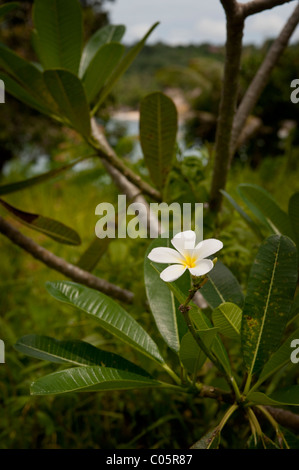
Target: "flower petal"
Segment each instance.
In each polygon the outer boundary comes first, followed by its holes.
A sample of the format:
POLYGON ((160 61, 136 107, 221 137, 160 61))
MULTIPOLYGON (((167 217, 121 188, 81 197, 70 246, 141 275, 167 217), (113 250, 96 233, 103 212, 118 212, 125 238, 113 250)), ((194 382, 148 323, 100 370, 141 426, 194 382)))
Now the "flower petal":
POLYGON ((207 258, 209 256, 215 253, 221 249, 222 249, 223 245, 223 244, 220 240, 214 239, 206 239, 197 244, 195 248, 197 256, 201 259, 207 258))
POLYGON ((184 260, 181 254, 179 253, 175 250, 171 248, 165 247, 159 247, 152 249, 150 253, 148 254, 148 258, 152 261, 159 263, 180 263, 184 260))
POLYGON ((208 259, 202 259, 201 261, 200 259, 194 268, 189 268, 190 273, 194 276, 201 276, 205 274, 206 274, 213 269, 214 265, 212 261, 208 259))
POLYGON ((184 256, 185 250, 190 250, 194 249, 195 245, 196 237, 196 233, 193 231, 189 230, 187 231, 181 232, 175 235, 173 239, 171 241, 172 245, 184 256))
POLYGON ((168 282, 172 282, 179 278, 184 273, 187 268, 180 264, 179 265, 175 264, 170 266, 169 266, 160 273, 160 277, 163 281, 168 282))

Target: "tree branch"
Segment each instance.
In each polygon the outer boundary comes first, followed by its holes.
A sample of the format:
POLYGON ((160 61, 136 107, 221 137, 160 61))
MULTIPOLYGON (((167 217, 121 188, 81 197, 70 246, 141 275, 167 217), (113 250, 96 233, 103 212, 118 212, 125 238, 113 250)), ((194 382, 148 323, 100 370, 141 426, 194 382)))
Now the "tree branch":
POLYGON ((229 169, 230 159, 230 149, 231 135, 238 94, 238 82, 242 49, 242 42, 244 23, 240 5, 228 0, 220 0, 226 12, 227 24, 226 55, 225 60, 224 75, 221 98, 220 102, 216 135, 215 152, 210 198, 210 209, 217 212, 221 206, 222 196, 219 189, 224 189, 226 182, 229 169))
POLYGON ((299 415, 287 410, 282 409, 269 406, 265 406, 265 407, 268 411, 279 424, 294 431, 299 431, 299 415))
POLYGON ((252 0, 252 1, 242 5, 243 13, 245 18, 251 15, 270 9, 274 8, 274 7, 288 3, 294 0, 252 0))
POLYGON ((271 73, 288 44, 290 38, 299 22, 299 4, 298 4, 279 35, 273 43, 268 52, 262 64, 258 70, 247 90, 235 115, 232 132, 232 144, 231 161, 237 146, 237 141, 243 129, 247 119, 253 110, 269 79, 271 73))
POLYGON ((226 15, 230 17, 235 17, 240 14, 241 14, 242 10, 241 10, 240 6, 236 0, 220 0, 224 10, 225 10, 226 15))
POLYGON ((157 201, 161 201, 161 195, 159 191, 154 188, 133 171, 124 164, 122 160, 118 157, 114 151, 110 146, 107 141, 104 137, 100 132, 94 118, 92 118, 92 123, 93 137, 95 138, 95 142, 89 142, 97 151, 101 159, 106 161, 115 168, 132 183, 138 187, 140 191, 146 194, 152 198, 157 201))
MULTIPOLYGON (((125 175, 112 165, 108 161, 107 159, 101 158, 103 164, 119 189, 131 200, 135 202, 140 203, 146 208, 146 220, 141 220, 142 225, 146 227, 149 232, 149 227, 155 233, 159 234, 161 229, 158 219, 154 216, 150 210, 150 206, 149 205, 141 193, 140 189, 133 184, 125 175)), ((92 118, 91 122, 93 137, 108 154, 113 154, 114 152, 101 132, 94 118, 92 118)), ((141 218, 142 214, 139 214, 139 218, 141 218)))
POLYGON ((74 281, 102 292, 109 296, 110 296, 127 303, 131 303, 133 299, 133 293, 123 289, 102 279, 97 277, 90 273, 74 265, 55 255, 46 249, 37 244, 35 241, 24 235, 8 222, 0 216, 0 232, 16 245, 20 247, 35 258, 51 268, 65 275, 74 281))

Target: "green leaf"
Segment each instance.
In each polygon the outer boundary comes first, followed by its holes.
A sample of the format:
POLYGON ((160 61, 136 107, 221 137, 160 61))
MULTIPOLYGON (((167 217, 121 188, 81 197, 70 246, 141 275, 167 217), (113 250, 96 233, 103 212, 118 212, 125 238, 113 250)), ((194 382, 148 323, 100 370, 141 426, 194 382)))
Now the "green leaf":
POLYGON ((259 370, 268 360, 271 354, 279 347, 288 318, 297 282, 297 264, 296 247, 290 239, 284 236, 272 235, 261 245, 251 269, 243 313, 241 332, 242 347, 245 364, 250 374, 259 370))
POLYGON ((97 52, 89 64, 83 76, 82 81, 85 89, 88 102, 91 103, 96 97, 109 78, 122 57, 124 50, 124 46, 117 43, 110 43, 101 47, 97 52))
POLYGON ((265 189, 253 184, 242 184, 238 186, 238 192, 244 201, 259 220, 273 233, 282 234, 294 239, 294 236, 288 215, 280 208, 272 197, 265 189))
POLYGON ((52 115, 52 111, 45 107, 43 103, 35 98, 28 92, 27 92, 25 88, 12 78, 6 74, 0 73, 0 79, 4 81, 5 85, 5 91, 26 105, 44 114, 48 115, 52 115))
POLYGON ((103 255, 106 251, 111 240, 109 237, 102 239, 95 237, 81 256, 77 264, 77 266, 86 271, 92 272, 97 265, 103 255))
POLYGON ((26 99, 29 105, 34 104, 36 109, 40 110, 46 114, 50 114, 56 112, 58 108, 52 98, 44 82, 43 75, 38 67, 22 58, 16 54, 7 47, 0 43, 0 66, 12 77, 7 84, 5 80, 6 89, 14 96, 22 101, 26 99), (30 103, 30 96, 31 98, 31 104, 30 103))
POLYGON ((0 204, 15 218, 24 225, 36 231, 40 232, 49 237, 60 243, 71 245, 80 245, 81 241, 79 235, 75 231, 64 224, 53 219, 20 210, 14 207, 1 199, 0 200, 0 204))
POLYGON ((152 339, 147 333, 123 308, 110 298, 104 294, 94 290, 72 282, 65 281, 61 282, 48 282, 46 285, 48 292, 56 299, 76 307, 93 316, 101 325, 105 329, 144 354, 158 362, 164 364, 164 360, 160 354, 157 346, 152 339))
POLYGON ((0 18, 4 16, 11 11, 16 8, 19 7, 19 2, 11 2, 13 3, 5 4, 0 6, 0 18))
POLYGON ((49 70, 44 72, 44 79, 51 94, 59 107, 60 111, 64 117, 68 119, 69 123, 79 132, 85 137, 89 137, 91 132, 89 109, 86 96, 85 91, 81 82, 75 75, 65 70, 49 70))
POLYGON ((177 110, 172 100, 161 92, 155 92, 146 96, 142 101, 140 107, 140 142, 144 156, 145 164, 149 170, 152 181, 154 182, 158 189, 162 190, 166 182, 167 178, 172 166, 175 154, 175 148, 177 129, 177 110))
POLYGON ((88 158, 91 156, 86 156, 88 157, 83 157, 69 163, 58 168, 53 169, 48 172, 20 181, 0 186, 0 195, 4 195, 19 191, 33 186, 41 183, 50 179, 54 178, 63 172, 69 169, 88 158))
POLYGON ((217 307, 224 302, 231 302, 237 305, 242 309, 244 302, 244 297, 240 286, 237 280, 230 270, 218 260, 214 268, 208 274, 209 282, 202 287, 200 291, 205 299, 213 309, 217 307))
POLYGON ((290 313, 289 317, 289 321, 293 319, 299 312, 299 293, 297 293, 292 304, 290 313))
POLYGON ((299 338, 299 329, 295 330, 288 338, 270 358, 263 368, 259 376, 258 380, 252 389, 256 390, 262 383, 275 373, 281 368, 290 363, 290 358, 292 350, 291 345, 292 340, 299 338))
POLYGON ((83 341, 76 340, 66 341, 61 341, 47 336, 31 335, 26 335, 18 340, 14 347, 18 351, 29 356, 42 360, 58 363, 69 363, 77 365, 95 365, 105 367, 114 368, 140 374, 140 375, 149 376, 147 372, 129 361, 118 355, 113 353, 101 350, 90 344, 83 341))
POLYGON ((149 36, 159 23, 157 22, 152 26, 142 39, 141 41, 131 48, 118 65, 111 76, 109 80, 104 87, 101 92, 97 101, 97 102, 92 111, 92 115, 94 115, 111 91, 115 84, 118 80, 126 71, 142 49, 146 41, 149 36))
MULTIPOLYGON (((146 294, 149 304, 152 313, 159 331, 162 337, 168 346, 175 351, 178 352, 180 348, 180 339, 186 331, 185 327, 180 333, 178 317, 181 315, 175 302, 174 295, 169 288, 168 284, 162 281, 159 274, 161 267, 155 263, 151 262, 148 258, 148 254, 153 248, 163 246, 169 246, 169 240, 165 238, 156 238, 149 246, 146 252, 144 260, 144 275, 146 294)), ((164 270, 165 265, 163 265, 164 270)))
POLYGON ((81 58, 80 65, 79 77, 82 78, 88 66, 100 48, 105 44, 113 42, 120 42, 125 32, 125 25, 106 25, 95 32, 90 38, 84 48, 82 54, 81 58))
POLYGON ((221 438, 220 431, 218 427, 217 427, 207 433, 198 441, 189 448, 192 449, 215 449, 219 447, 220 440, 221 438))
POLYGON ((33 12, 33 19, 37 34, 38 49, 40 56, 41 63, 45 69, 55 68, 57 69, 62 68, 68 70, 74 74, 78 73, 81 55, 83 34, 81 8, 78 0, 35 0, 33 12))
POLYGON ((297 246, 297 249, 299 249, 299 192, 295 192, 291 197, 289 201, 288 211, 289 217, 293 231, 294 235, 294 240, 297 246))
POLYGON ((226 350, 220 338, 217 335, 216 337, 214 332, 219 332, 218 328, 214 328, 212 323, 208 317, 196 306, 192 305, 189 312, 189 316, 195 326, 196 330, 204 330, 209 329, 214 335, 214 340, 211 345, 212 352, 216 357, 218 359, 227 375, 230 376, 232 375, 232 372, 229 358, 226 350))
MULTIPOLYGON (((188 371, 193 374, 197 372, 201 368, 205 362, 207 358, 204 352, 200 348, 193 336, 190 332, 187 332, 182 339, 179 353, 181 362, 188 371)), ((218 331, 218 328, 209 328, 202 330, 197 330, 198 335, 203 341, 206 347, 210 349, 213 342, 218 331)))
MULTIPOLYGON (((216 336, 211 346, 211 350, 217 358, 221 364, 226 373, 230 376, 232 374, 230 362, 227 352, 220 338, 216 336)), ((191 308, 189 312, 189 316, 195 326, 196 330, 204 330, 208 329, 215 330, 211 322, 205 314, 195 305, 191 303, 191 308)), ((176 282, 168 283, 169 287, 179 302, 179 303, 183 303, 186 298, 186 295, 184 295, 179 286, 177 280, 176 282)))
POLYGON ((236 305, 230 302, 226 302, 219 305, 212 313, 212 319, 215 327, 219 328, 219 332, 224 335, 230 338, 235 339, 240 339, 240 332, 242 316, 242 310, 236 305))
POLYGON ((262 405, 277 406, 299 406, 299 385, 295 385, 284 389, 273 392, 271 395, 267 395, 261 392, 255 392, 248 394, 247 398, 252 402, 262 405))
POLYGON ((107 391, 118 390, 123 390, 143 388, 162 387, 162 383, 141 375, 125 371, 112 368, 95 366, 82 366, 55 372, 39 379, 31 384, 31 395, 41 395, 58 394, 72 392, 107 391))
POLYGON ((257 236, 260 240, 261 242, 264 238, 259 227, 258 226, 251 218, 238 204, 226 191, 222 190, 220 190, 220 191, 229 202, 236 210, 243 219, 252 230, 257 236))

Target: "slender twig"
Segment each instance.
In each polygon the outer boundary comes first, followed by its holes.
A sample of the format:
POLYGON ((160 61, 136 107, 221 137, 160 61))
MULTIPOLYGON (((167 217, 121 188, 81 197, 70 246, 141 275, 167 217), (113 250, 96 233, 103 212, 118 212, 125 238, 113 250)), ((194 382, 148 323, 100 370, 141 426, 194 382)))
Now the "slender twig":
POLYGON ((92 138, 89 142, 97 152, 100 158, 108 162, 108 164, 112 166, 116 169, 129 181, 139 188, 142 193, 146 194, 152 198, 157 201, 162 201, 161 193, 146 182, 137 174, 131 169, 117 156, 115 152, 112 148, 108 143, 104 136, 100 131, 98 127, 94 118, 92 118, 92 127, 94 140, 92 138))
POLYGON ((0 232, 16 245, 20 247, 42 263, 66 276, 74 281, 102 292, 110 296, 130 304, 133 300, 133 293, 108 282, 106 280, 99 278, 88 272, 70 263, 54 254, 38 244, 28 237, 24 235, 12 225, 0 216, 0 232))
MULTIPOLYGON (((119 190, 128 197, 129 200, 142 204, 146 210, 146 220, 140 220, 141 224, 149 231, 158 235, 161 230, 160 224, 158 219, 152 212, 148 203, 144 197, 139 187, 134 184, 120 171, 104 158, 100 158, 103 164, 115 183, 119 190)), ((114 152, 105 138, 94 118, 92 118, 91 122, 93 137, 103 148, 107 149, 107 152, 114 152)), ((139 219, 141 219, 141 214, 139 214, 139 219)))
POLYGON ((232 144, 231 159, 232 158, 237 146, 237 140, 248 118, 256 104, 270 77, 271 73, 288 44, 290 38, 299 22, 299 5, 298 3, 292 14, 287 21, 281 32, 271 46, 263 62, 255 75, 244 96, 239 106, 234 118, 232 133, 232 144))

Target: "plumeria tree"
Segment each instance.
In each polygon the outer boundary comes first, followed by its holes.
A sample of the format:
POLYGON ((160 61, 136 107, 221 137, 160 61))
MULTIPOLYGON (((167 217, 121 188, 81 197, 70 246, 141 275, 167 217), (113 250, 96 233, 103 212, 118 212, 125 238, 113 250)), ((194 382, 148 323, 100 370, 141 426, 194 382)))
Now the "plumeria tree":
MULTIPOLYGON (((157 24, 153 25, 142 39, 127 51, 121 42, 125 29, 123 25, 110 25, 100 29, 84 44, 80 3, 76 0, 35 0, 33 11, 33 42, 38 63, 29 62, 4 45, 0 44, 1 77, 9 94, 58 123, 70 128, 80 136, 77 158, 60 167, 29 179, 0 186, 1 209, 20 223, 60 243, 79 246, 82 239, 76 231, 57 220, 16 207, 7 201, 8 195, 43 182, 66 172, 83 159, 93 159, 104 167, 121 193, 145 208, 145 216, 139 222, 147 230, 149 226, 158 236, 148 245, 143 264, 145 295, 166 352, 162 352, 154 338, 121 304, 134 302, 134 294, 91 273, 102 255, 102 245, 96 237, 92 239, 89 247, 74 264, 56 255, 27 236, 6 217, 0 217, 0 232, 13 243, 49 267, 70 279, 66 281, 47 282, 47 290, 54 300, 74 307, 93 319, 104 329, 148 360, 150 368, 80 340, 58 339, 25 332, 15 345, 16 351, 60 365, 58 371, 34 380, 30 388, 33 395, 41 395, 153 388, 202 399, 214 399, 223 405, 217 425, 193 445, 194 449, 219 447, 223 428, 233 415, 239 414, 247 425, 243 446, 269 448, 291 448, 297 439, 280 425, 299 429, 298 415, 280 408, 299 405, 299 389, 296 383, 286 389, 275 387, 277 376, 291 361, 290 344, 298 337, 299 331, 292 326, 299 308, 298 298, 295 294, 298 275, 298 194, 293 197, 287 226, 276 221, 286 220, 279 210, 266 198, 258 210, 272 232, 266 236, 242 213, 262 241, 251 269, 246 289, 242 289, 237 279, 221 260, 223 242, 215 238, 196 241, 195 229, 180 232, 168 237, 162 236, 159 220, 150 211, 150 202, 170 202, 171 185, 176 158, 178 121, 177 110, 172 100, 163 93, 155 92, 145 96, 140 105, 140 140, 146 172, 138 172, 116 154, 95 118, 115 84, 136 57, 157 24), (264 432, 263 425, 267 421, 273 429, 269 435, 264 432), (209 368, 213 369, 213 376, 203 373, 209 368), (216 379, 221 380, 222 388, 214 384, 216 379), (214 258, 216 252, 221 259, 214 258)), ((250 15, 287 2, 274 0, 255 0, 242 5, 233 0, 221 0, 227 16, 227 54, 214 160, 210 208, 219 210, 229 166, 233 153, 233 131, 244 20, 250 15)), ((198 184, 195 162, 191 160, 193 177, 187 178, 187 185, 194 188, 198 184)), ((7 4, 0 8, 1 17, 16 5, 7 4)), ((288 38, 299 20, 296 8, 288 38)), ((258 96, 262 86, 254 86, 254 97, 258 96)), ((270 61, 272 67, 278 58, 277 54, 270 61)), ((242 118, 250 112, 247 106, 242 118)))

